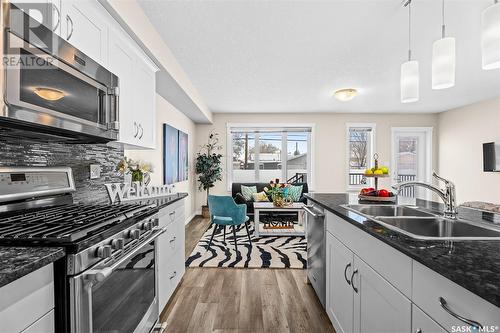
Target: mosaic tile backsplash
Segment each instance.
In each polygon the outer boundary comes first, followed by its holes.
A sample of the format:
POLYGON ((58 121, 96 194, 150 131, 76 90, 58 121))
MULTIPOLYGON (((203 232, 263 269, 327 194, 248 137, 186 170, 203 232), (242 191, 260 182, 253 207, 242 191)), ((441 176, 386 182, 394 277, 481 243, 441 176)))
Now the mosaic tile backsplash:
POLYGON ((115 144, 73 144, 40 142, 36 140, 0 136, 0 166, 4 167, 19 166, 68 166, 72 168, 76 187, 76 191, 73 195, 74 201, 78 203, 109 203, 108 196, 104 184, 112 182, 119 182, 123 181, 123 176, 115 171, 115 167, 124 154, 123 147, 115 144), (102 170, 100 179, 90 179, 90 164, 99 164, 102 170))

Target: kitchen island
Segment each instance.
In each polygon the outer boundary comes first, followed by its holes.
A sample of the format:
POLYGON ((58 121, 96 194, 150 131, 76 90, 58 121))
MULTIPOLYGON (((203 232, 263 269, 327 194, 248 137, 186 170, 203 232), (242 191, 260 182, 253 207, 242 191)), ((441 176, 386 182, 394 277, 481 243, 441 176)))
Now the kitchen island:
MULTIPOLYGON (((363 327, 373 319, 373 323, 383 322, 383 309, 392 308, 391 313, 384 325, 388 331, 409 330, 415 331, 421 327, 428 327, 422 332, 452 331, 454 326, 467 324, 456 316, 469 320, 468 325, 473 326, 477 324, 483 326, 500 325, 500 240, 419 240, 390 229, 364 216, 347 209, 344 205, 357 203, 356 198, 347 194, 309 193, 307 197, 310 204, 319 206, 326 210, 326 231, 327 311, 336 329, 341 332, 364 331, 363 327), (349 297, 353 297, 352 305, 354 313, 343 311, 337 303, 339 298, 349 297), (372 299, 374 304, 372 315, 368 314, 372 299)), ((461 217, 483 223, 496 222, 496 216, 469 210, 461 211, 461 217)), ((439 215, 439 205, 419 200, 418 207, 439 215)))

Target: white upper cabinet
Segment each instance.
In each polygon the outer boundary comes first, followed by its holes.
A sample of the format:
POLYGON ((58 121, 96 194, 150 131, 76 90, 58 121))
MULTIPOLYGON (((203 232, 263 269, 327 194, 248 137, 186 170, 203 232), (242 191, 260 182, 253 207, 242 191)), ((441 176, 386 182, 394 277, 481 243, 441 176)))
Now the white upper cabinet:
POLYGON ((137 138, 141 146, 148 148, 155 148, 156 130, 155 132, 156 126, 155 122, 156 118, 156 88, 155 84, 156 68, 148 59, 141 57, 137 58, 137 64, 134 68, 134 78, 136 81, 137 88, 134 92, 135 97, 135 101, 133 113, 136 115, 139 131, 137 138))
POLYGON ((103 65, 107 65, 108 39, 108 29, 109 23, 107 22, 105 9, 95 0, 65 0, 61 2, 60 14, 61 12, 61 36, 70 43, 97 62, 103 65))

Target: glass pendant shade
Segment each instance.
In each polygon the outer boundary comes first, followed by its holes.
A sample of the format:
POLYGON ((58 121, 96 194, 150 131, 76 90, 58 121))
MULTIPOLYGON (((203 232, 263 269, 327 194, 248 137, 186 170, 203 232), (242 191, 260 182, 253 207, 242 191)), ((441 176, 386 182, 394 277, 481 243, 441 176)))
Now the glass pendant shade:
POLYGON ((419 65, 418 61, 407 61, 401 65, 401 103, 409 103, 418 101, 419 97, 419 65))
POLYGON ((500 3, 496 3, 486 8, 482 13, 482 59, 482 68, 487 70, 500 68, 500 3))
POLYGON ((433 43, 432 68, 432 89, 444 89, 452 87, 455 85, 455 69, 456 63, 455 42, 455 38, 451 37, 447 37, 438 40, 433 43))

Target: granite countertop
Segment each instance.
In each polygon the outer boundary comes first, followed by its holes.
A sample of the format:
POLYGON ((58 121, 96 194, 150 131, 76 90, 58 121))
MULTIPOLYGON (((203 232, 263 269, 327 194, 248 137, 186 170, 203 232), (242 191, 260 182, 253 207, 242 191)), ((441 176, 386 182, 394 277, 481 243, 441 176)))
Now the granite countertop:
POLYGON ((0 287, 1 287, 32 272, 57 260, 65 256, 65 252, 63 248, 45 247, 16 247, 0 246, 0 287))
MULTIPOLYGON (((384 242, 422 264, 493 304, 500 307, 500 241, 496 240, 443 241, 437 240, 420 240, 412 238, 387 228, 376 222, 353 212, 340 205, 351 203, 348 194, 343 193, 310 193, 305 196, 355 226, 384 242)), ((459 210, 460 217, 479 222, 499 223, 492 213, 467 211, 459 210)), ((417 206, 435 211, 440 206, 419 200, 417 206)))
MULTIPOLYGON (((187 197, 189 193, 175 193, 177 194, 172 194, 158 197, 141 199, 140 199, 134 202, 145 205, 155 205, 155 208, 160 209, 161 209, 178 201, 187 197)), ((130 202, 124 202, 125 204, 130 202)))

